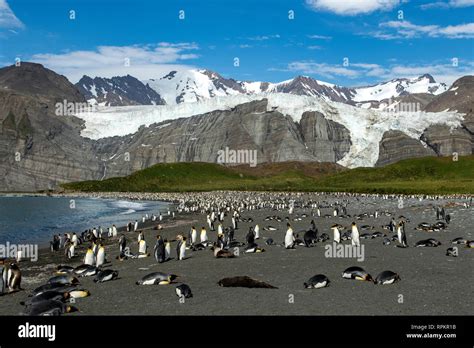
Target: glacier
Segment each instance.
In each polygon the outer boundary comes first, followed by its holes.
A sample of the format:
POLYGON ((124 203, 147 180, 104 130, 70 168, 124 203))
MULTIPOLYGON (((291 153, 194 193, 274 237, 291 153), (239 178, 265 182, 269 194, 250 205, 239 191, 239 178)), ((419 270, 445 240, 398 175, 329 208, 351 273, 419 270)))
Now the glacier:
MULTIPOLYGON (((374 166, 378 159, 379 145, 384 133, 389 130, 399 130, 411 137, 418 140, 425 129, 431 125, 438 124, 446 125, 453 129, 461 126, 464 115, 453 111, 447 111, 434 113, 428 112, 393 112, 374 109, 359 108, 347 104, 329 101, 318 97, 305 96, 283 93, 263 93, 255 95, 240 94, 228 96, 220 96, 191 103, 182 103, 175 105, 162 105, 130 106, 112 107, 98 106, 92 111, 81 113, 74 115, 85 121, 85 127, 80 134, 84 137, 97 139, 115 136, 124 136, 133 134, 142 126, 147 127, 152 124, 205 113, 217 110, 230 110, 237 105, 266 98, 268 100, 267 111, 275 109, 284 115, 290 116, 295 122, 299 122, 304 112, 311 111, 316 111, 321 113, 328 119, 343 125, 349 130, 352 143, 350 150, 338 163, 348 168, 374 166)), ((170 125, 164 122, 163 127, 170 125)))

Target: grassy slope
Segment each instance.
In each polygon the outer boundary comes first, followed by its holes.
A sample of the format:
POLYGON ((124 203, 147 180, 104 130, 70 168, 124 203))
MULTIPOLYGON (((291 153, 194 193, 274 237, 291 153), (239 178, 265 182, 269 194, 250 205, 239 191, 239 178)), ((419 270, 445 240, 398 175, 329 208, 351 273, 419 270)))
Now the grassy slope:
POLYGON ((449 157, 442 158, 430 157, 406 160, 380 168, 358 168, 344 171, 338 165, 314 163, 294 163, 261 165, 255 168, 243 167, 226 167, 209 163, 187 163, 159 164, 123 178, 114 178, 101 181, 92 181, 64 184, 64 188, 70 190, 95 191, 128 191, 157 192, 227 190, 287 190, 310 191, 335 191, 397 193, 474 193, 474 156, 465 156, 455 162, 449 157))

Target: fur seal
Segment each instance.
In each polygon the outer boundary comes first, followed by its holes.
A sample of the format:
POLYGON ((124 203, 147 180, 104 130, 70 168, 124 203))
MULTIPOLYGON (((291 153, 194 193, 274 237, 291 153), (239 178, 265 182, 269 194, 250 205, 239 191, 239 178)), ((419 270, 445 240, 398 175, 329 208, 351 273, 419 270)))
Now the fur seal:
POLYGON ((415 247, 437 247, 442 244, 441 243, 441 242, 433 238, 428 238, 430 239, 422 240, 418 241, 415 245, 415 247))
POLYGON ((267 283, 251 278, 247 276, 239 276, 235 277, 230 277, 219 280, 218 285, 224 287, 235 287, 256 288, 260 288, 277 289, 277 287, 275 287, 267 283))

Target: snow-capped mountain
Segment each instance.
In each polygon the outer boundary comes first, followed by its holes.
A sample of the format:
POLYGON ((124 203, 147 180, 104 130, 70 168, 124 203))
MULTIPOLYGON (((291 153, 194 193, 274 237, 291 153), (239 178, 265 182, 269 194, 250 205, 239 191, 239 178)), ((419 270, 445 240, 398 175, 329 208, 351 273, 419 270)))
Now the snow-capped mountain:
POLYGON ((400 78, 370 86, 353 88, 340 86, 311 78, 307 76, 298 76, 292 79, 276 83, 256 81, 240 81, 224 77, 217 73, 209 70, 188 69, 186 70, 174 70, 161 77, 141 81, 129 75, 121 77, 105 78, 84 76, 76 85, 81 92, 90 103, 109 106, 146 105, 173 105, 183 103, 192 103, 211 98, 242 94, 249 95, 267 93, 285 93, 304 96, 319 97, 327 101, 334 101, 369 108, 378 108, 382 101, 386 103, 390 99, 413 94, 423 94, 437 95, 447 90, 447 86, 442 83, 438 83, 428 74, 413 78, 400 78))
POLYGON ((351 88, 339 86, 305 76, 298 76, 292 79, 276 83, 262 82, 240 81, 225 78, 218 74, 209 70, 184 70, 180 71, 172 71, 163 77, 144 81, 147 84, 165 99, 167 104, 171 105, 186 102, 194 102, 213 97, 241 94, 284 93, 307 96, 321 97, 325 100, 347 103, 353 105, 360 105, 364 102, 373 101, 378 101, 416 93, 425 93, 437 95, 447 90, 447 85, 440 83, 436 83, 432 76, 426 74, 416 78, 407 78, 395 79, 372 86, 351 88))
POLYGON ((88 101, 91 105, 112 106, 141 105, 162 105, 166 103, 156 91, 134 77, 129 75, 120 77, 105 78, 97 77, 93 79, 85 74, 77 84, 75 85, 88 101))
POLYGON ((194 102, 219 96, 242 94, 248 93, 243 87, 241 83, 231 79, 227 79, 216 73, 208 70, 193 70, 172 71, 160 78, 143 81, 162 96, 168 105, 183 103, 194 102))
POLYGON ((410 94, 425 93, 436 95, 440 94, 449 89, 444 83, 437 83, 431 75, 426 74, 415 78, 400 78, 370 86, 365 87, 353 88, 352 91, 354 92, 351 99, 355 102, 380 101, 410 94))

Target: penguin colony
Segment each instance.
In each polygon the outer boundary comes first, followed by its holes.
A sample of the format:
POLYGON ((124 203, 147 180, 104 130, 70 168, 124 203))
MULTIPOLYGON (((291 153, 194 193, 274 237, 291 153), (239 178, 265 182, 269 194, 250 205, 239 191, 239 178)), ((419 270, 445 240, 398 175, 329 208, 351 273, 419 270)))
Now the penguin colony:
MULTIPOLYGON (((208 252, 210 257, 221 259, 239 258, 246 254, 269 252, 278 247, 290 250, 313 247, 320 243, 346 243, 359 248, 365 239, 379 238, 381 247, 392 245, 399 248, 420 247, 439 247, 442 243, 434 238, 421 239, 415 242, 408 241, 407 229, 411 219, 386 211, 374 211, 351 215, 348 194, 334 194, 338 199, 331 203, 323 199, 310 199, 311 195, 292 193, 234 193, 230 195, 216 192, 194 194, 167 194, 170 201, 182 201, 175 211, 143 216, 141 220, 128 223, 124 228, 129 234, 121 233, 114 224, 105 231, 100 227, 85 231, 81 234, 67 233, 62 236, 55 236, 50 244, 52 253, 60 253, 63 249, 65 261, 81 261, 77 266, 59 265, 46 283, 32 290, 22 303, 25 315, 58 315, 78 311, 76 299, 90 296, 91 292, 81 286, 80 278, 92 276, 95 284, 119 280, 119 266, 121 262, 150 257, 159 264, 173 260, 181 262, 189 259, 188 254, 196 252, 208 252), (165 222, 175 219, 176 214, 198 214, 202 219, 202 226, 194 225, 187 231, 170 240, 163 237, 161 231, 165 222), (338 218, 341 222, 332 225, 328 231, 320 233, 316 221, 327 218, 338 218), (265 209, 274 212, 260 221, 255 221, 251 211, 265 209), (118 255, 112 263, 106 256, 106 244, 114 249, 117 245, 118 255), (292 222, 310 220, 307 230, 294 231, 292 222), (156 241, 151 254, 145 240, 145 234, 156 234, 156 241), (376 225, 363 224, 368 217, 389 223, 376 225), (250 224, 248 231, 239 231, 241 222, 250 224), (150 224, 155 227, 144 231, 143 225, 150 224), (131 232, 135 235, 136 241, 130 241, 131 232), (273 237, 262 238, 262 230, 265 235, 273 237)), ((190 286, 180 281, 180 275, 156 271, 137 279, 135 284, 139 286, 176 284, 175 293, 181 300, 194 297, 190 286)), ((381 285, 395 284, 401 280, 401 275, 391 270, 380 270, 375 279, 361 267, 353 266, 342 271, 340 276, 345 279, 371 282, 381 285)), ((21 291, 21 272, 17 262, 3 259, 0 263, 0 294, 5 295, 21 291)), ((444 207, 434 206, 433 213, 434 222, 421 222, 412 229, 419 233, 449 230, 451 215, 447 214, 444 207)), ((216 285, 224 287, 239 287, 277 289, 277 287, 263 281, 240 275, 221 279, 216 285)), ((330 286, 331 281, 327 275, 317 274, 302 283, 305 289, 320 289, 330 286)), ((446 250, 446 256, 455 257, 459 256, 458 247, 473 248, 474 242, 463 237, 457 237, 451 240, 452 246, 446 250)), ((398 201, 397 195, 382 195, 382 199, 398 201)), ((472 198, 464 204, 464 208, 471 208, 472 198)), ((359 201, 365 195, 354 195, 359 201)), ((421 200, 433 197, 420 197, 421 200)))

